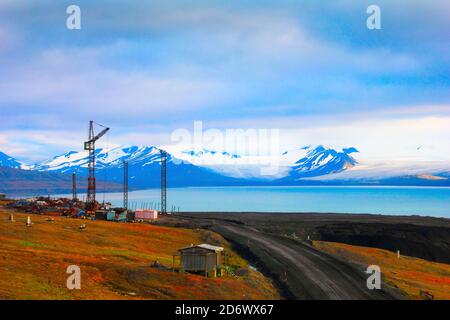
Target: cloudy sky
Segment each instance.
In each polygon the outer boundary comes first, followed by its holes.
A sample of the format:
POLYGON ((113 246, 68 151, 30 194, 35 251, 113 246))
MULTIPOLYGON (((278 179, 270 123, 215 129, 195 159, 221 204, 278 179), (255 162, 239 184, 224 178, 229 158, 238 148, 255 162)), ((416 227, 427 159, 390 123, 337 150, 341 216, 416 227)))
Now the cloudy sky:
POLYGON ((420 159, 450 161, 450 54, 449 29, 450 3, 446 0, 419 0, 374 1, 356 0, 326 1, 203 0, 187 1, 101 1, 1 0, 0 5, 0 150, 27 162, 34 162, 71 150, 80 150, 87 133, 88 120, 93 119, 112 128, 111 133, 98 144, 151 145, 170 145, 172 131, 182 128, 192 130, 194 120, 201 120, 205 129, 255 128, 280 129, 281 149, 290 149, 311 144, 357 147, 367 159, 420 159), (66 25, 66 7, 75 3, 81 7, 81 30, 67 30, 66 25), (370 30, 366 28, 367 6, 377 4, 381 8, 382 30, 370 30))

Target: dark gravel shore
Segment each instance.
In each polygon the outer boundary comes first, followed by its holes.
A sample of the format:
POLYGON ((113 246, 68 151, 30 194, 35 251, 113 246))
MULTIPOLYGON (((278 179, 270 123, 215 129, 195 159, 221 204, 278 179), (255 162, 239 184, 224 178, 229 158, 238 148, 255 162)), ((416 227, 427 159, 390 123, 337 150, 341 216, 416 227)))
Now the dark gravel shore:
POLYGON ((211 229, 219 233, 232 243, 244 255, 255 262, 259 268, 275 280, 286 297, 296 299, 398 299, 403 297, 395 290, 368 291, 365 284, 366 276, 362 271, 316 250, 308 244, 308 239, 325 241, 340 242, 355 245, 386 249, 395 252, 399 249, 402 254, 437 262, 450 263, 450 219, 413 216, 394 216, 355 214, 275 213, 194 213, 190 212, 163 217, 159 223, 183 227, 211 229))
POLYGON ((363 214, 305 213, 181 213, 164 220, 165 222, 190 227, 200 227, 207 228, 214 224, 228 223, 250 227, 269 234, 293 236, 305 240, 309 237, 314 240, 330 241, 385 249, 395 252, 399 249, 402 254, 437 262, 450 263, 450 219, 418 216, 396 216, 363 214))

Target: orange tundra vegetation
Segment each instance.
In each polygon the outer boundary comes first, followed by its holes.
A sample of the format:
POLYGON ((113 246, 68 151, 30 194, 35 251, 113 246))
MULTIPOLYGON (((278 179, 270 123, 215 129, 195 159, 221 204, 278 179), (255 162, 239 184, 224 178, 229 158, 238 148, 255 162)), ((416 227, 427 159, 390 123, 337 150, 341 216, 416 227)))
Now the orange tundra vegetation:
POLYGON ((380 266, 383 277, 387 284, 398 288, 406 294, 409 298, 416 299, 422 299, 420 292, 422 290, 431 293, 435 299, 446 300, 450 300, 450 265, 441 263, 437 263, 401 255, 399 259, 396 253, 381 249, 355 246, 339 243, 314 241, 314 246, 318 249, 359 265, 363 269, 370 265, 376 265, 380 266))
MULTIPOLYGON (((0 207, 0 299, 279 299, 280 297, 272 283, 259 272, 251 270, 244 276, 239 277, 230 275, 215 279, 187 273, 179 273, 150 266, 157 259, 163 266, 172 267, 172 255, 177 249, 193 243, 201 243, 204 231, 139 224, 127 224, 102 221, 89 221, 55 217, 53 222, 47 220, 47 216, 31 215, 33 227, 25 227, 26 214, 14 213, 16 222, 9 221, 9 211, 0 207), (66 268, 70 265, 78 265, 81 269, 81 290, 67 290, 66 285, 67 275, 66 268), (79 228, 82 223, 86 224, 86 231, 79 228)), ((229 244, 218 235, 221 239, 229 255, 229 261, 237 268, 247 267, 247 262, 231 251, 229 244)))

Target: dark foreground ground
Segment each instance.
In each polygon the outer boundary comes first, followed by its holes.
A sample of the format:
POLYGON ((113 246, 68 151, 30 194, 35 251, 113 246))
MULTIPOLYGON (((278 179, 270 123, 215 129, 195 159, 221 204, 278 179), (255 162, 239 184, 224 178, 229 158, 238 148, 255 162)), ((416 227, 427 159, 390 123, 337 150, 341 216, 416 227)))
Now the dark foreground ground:
POLYGON ((256 265, 267 273, 276 281, 287 298, 302 299, 398 299, 403 297, 396 290, 383 286, 384 290, 378 291, 368 290, 366 286, 367 275, 359 268, 317 250, 308 244, 307 239, 345 243, 355 245, 386 249, 395 252, 399 249, 402 254, 438 262, 450 263, 450 220, 430 217, 332 214, 236 213, 183 213, 162 219, 162 223, 193 228, 202 228, 211 229, 221 234, 235 245, 237 249, 255 261, 256 265))

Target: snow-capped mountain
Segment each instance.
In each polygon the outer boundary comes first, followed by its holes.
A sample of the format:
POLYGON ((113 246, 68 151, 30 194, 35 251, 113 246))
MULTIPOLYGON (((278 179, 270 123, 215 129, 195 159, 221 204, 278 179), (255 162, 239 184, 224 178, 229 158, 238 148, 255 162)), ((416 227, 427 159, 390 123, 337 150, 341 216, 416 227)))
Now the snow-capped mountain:
POLYGON ((289 151, 284 152, 282 156, 288 164, 294 159, 299 159, 291 165, 292 169, 289 174, 292 178, 296 179, 321 176, 344 171, 353 167, 359 163, 350 154, 359 152, 355 147, 344 148, 340 151, 332 148, 320 145, 316 147, 307 146, 297 150, 289 151))
MULTIPOLYGON (((143 167, 150 165, 154 163, 159 163, 160 159, 159 149, 155 147, 142 147, 133 146, 129 147, 100 148, 95 151, 96 160, 96 170, 101 170, 107 168, 119 168, 123 167, 123 162, 128 161, 130 166, 133 165, 139 165, 143 167)), ((79 152, 71 151, 64 154, 45 161, 40 162, 32 166, 31 169, 41 171, 54 171, 64 173, 82 173, 87 170, 89 158, 88 157, 88 152, 84 151, 79 152)), ((171 155, 168 155, 168 161, 172 161, 171 155)))
POLYGON ((210 150, 203 148, 199 149, 180 150, 176 149, 171 150, 172 153, 176 158, 199 167, 206 168, 212 171, 225 176, 241 179, 247 179, 255 177, 260 177, 260 167, 255 165, 255 163, 251 157, 225 151, 210 150))
MULTIPOLYGON (((265 157, 242 155, 228 152, 203 149, 195 150, 169 150, 167 157, 167 184, 172 187, 193 186, 275 185, 344 184, 426 185, 450 185, 448 166, 420 163, 406 167, 404 163, 397 164, 393 162, 380 165, 371 165, 364 161, 360 163, 355 157, 359 151, 355 147, 337 148, 320 146, 308 146, 265 157), (276 170, 270 174, 265 174, 263 168, 273 166, 276 170)), ((137 189, 159 187, 161 166, 159 148, 150 146, 131 146, 127 147, 100 148, 96 150, 96 176, 99 181, 119 186, 123 181, 123 162, 127 161, 129 165, 130 188, 137 189)), ((67 175, 75 172, 83 182, 88 173, 88 152, 71 151, 31 166, 27 166, 0 152, 0 166, 5 169, 14 168, 13 170, 27 169, 34 172, 45 174, 67 175)))
MULTIPOLYGON (((65 174, 54 171, 44 171, 30 170, 31 166, 26 165, 20 162, 15 159, 0 152, 0 193, 4 193, 23 194, 27 195, 34 194, 44 194, 69 192, 72 187, 72 179, 70 175, 65 174)), ((99 179, 98 184, 98 190, 118 191, 122 190, 122 184, 111 182, 106 182, 99 179)), ((87 183, 85 179, 80 179, 78 184, 79 190, 85 190, 87 183)))
POLYGON ((0 152, 0 167, 4 167, 20 169, 27 169, 28 167, 19 161, 14 158, 9 156, 2 152, 0 152))
MULTIPOLYGON (((135 146, 125 147, 124 146, 109 148, 100 148, 96 150, 96 169, 97 177, 102 180, 120 183, 123 181, 123 165, 124 161, 128 161, 129 171, 130 186, 134 188, 146 188, 159 186, 160 182, 161 158, 159 149, 153 146, 135 146)), ((200 167, 174 157, 171 153, 167 153, 167 177, 169 185, 174 186, 185 186, 190 185, 194 186, 205 185, 228 185, 236 182, 234 179, 218 174, 206 168, 200 167)), ((32 168, 34 170, 56 172, 70 174, 75 173, 81 176, 86 176, 88 173, 88 153, 84 151, 80 152, 71 151, 52 159, 35 164, 32 168)))
POLYGON ((304 147, 292 150, 286 151, 280 154, 261 156, 248 156, 225 152, 202 149, 198 150, 185 150, 175 153, 177 157, 198 166, 207 167, 214 171, 228 176, 251 179, 260 178, 275 180, 282 178, 291 179, 297 179, 307 177, 315 177, 343 171, 351 168, 357 164, 357 160, 353 158, 350 154, 359 152, 356 148, 352 147, 340 149, 334 149, 330 147, 325 147, 321 145, 314 147, 310 145, 304 147), (263 175, 261 169, 269 166, 276 167, 271 175, 263 175))

